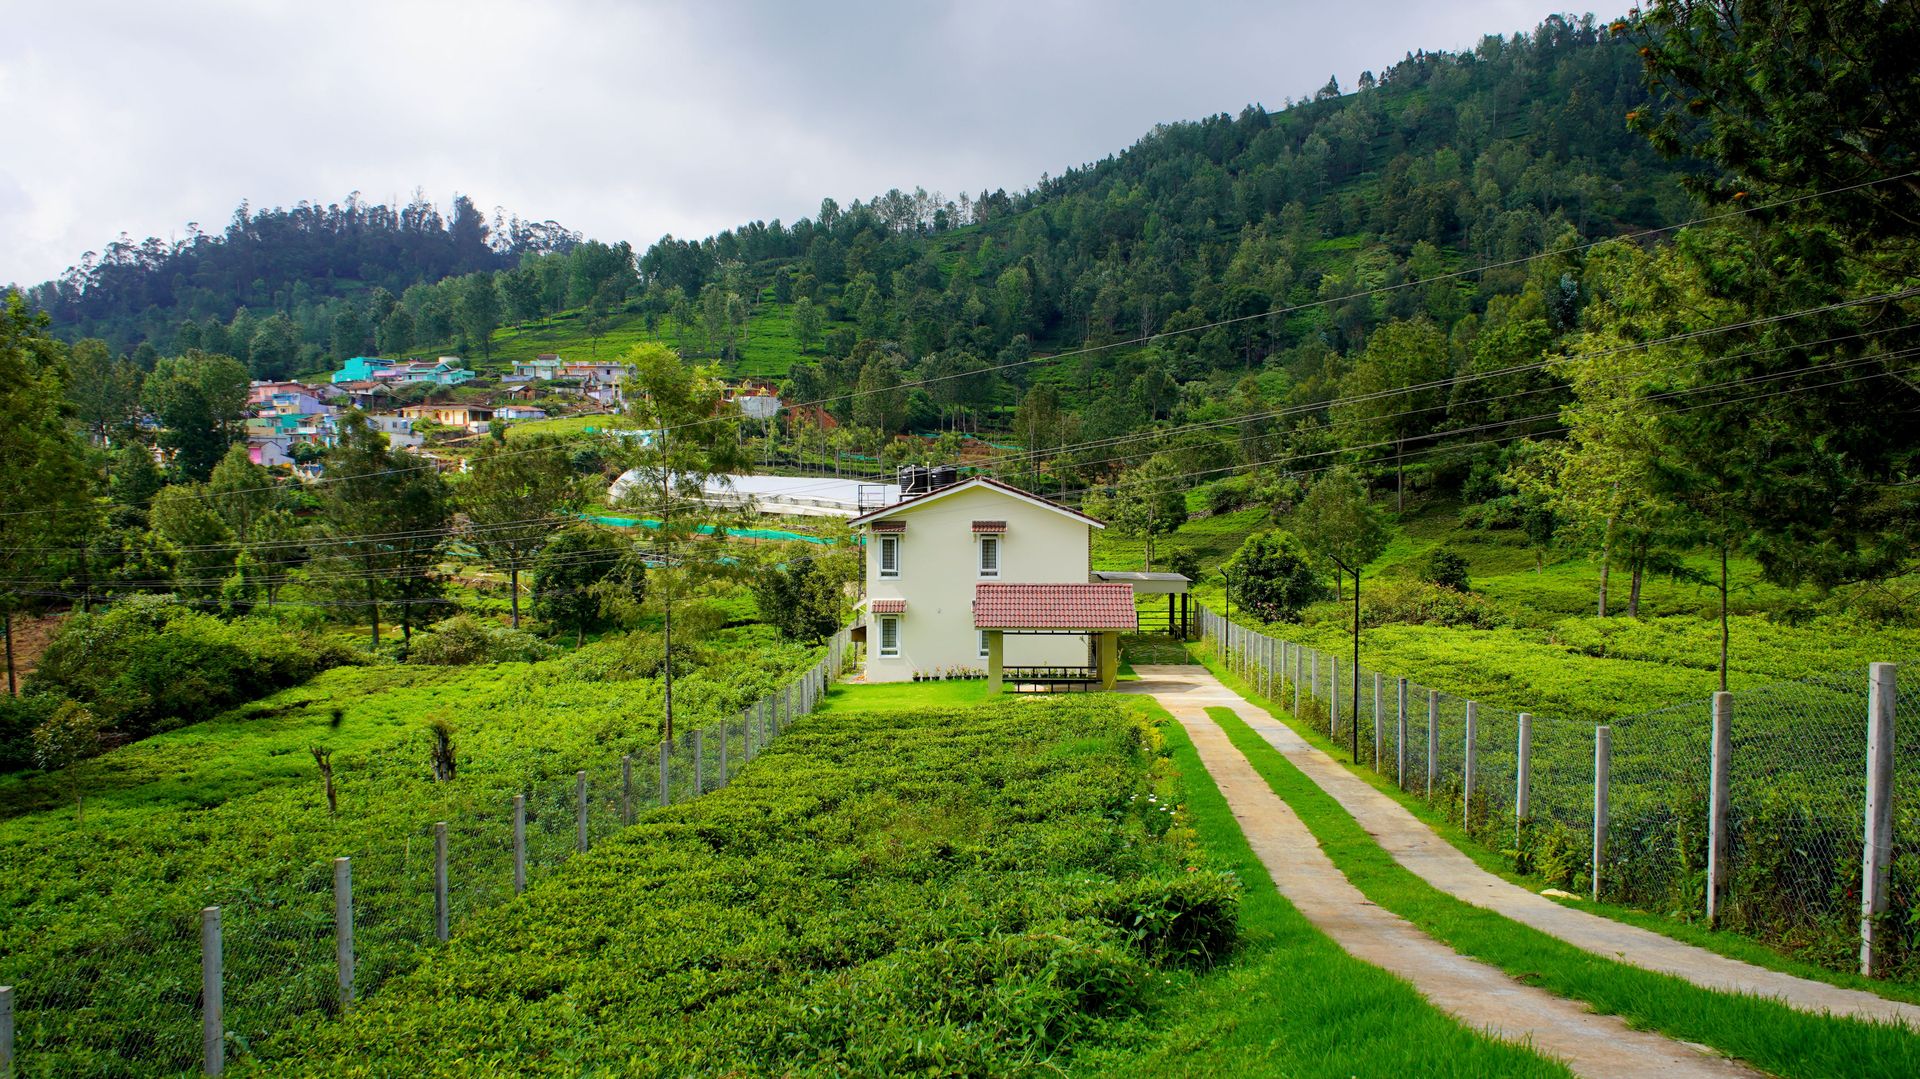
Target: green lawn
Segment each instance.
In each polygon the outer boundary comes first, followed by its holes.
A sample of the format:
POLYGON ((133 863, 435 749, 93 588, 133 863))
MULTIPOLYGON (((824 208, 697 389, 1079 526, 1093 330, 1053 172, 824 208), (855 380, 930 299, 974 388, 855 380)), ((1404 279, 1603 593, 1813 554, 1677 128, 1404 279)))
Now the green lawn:
POLYGON ((921 708, 945 708, 978 706, 1006 699, 988 696, 986 680, 969 681, 907 682, 864 684, 858 683, 841 683, 832 687, 819 710, 829 713, 869 712, 921 708))

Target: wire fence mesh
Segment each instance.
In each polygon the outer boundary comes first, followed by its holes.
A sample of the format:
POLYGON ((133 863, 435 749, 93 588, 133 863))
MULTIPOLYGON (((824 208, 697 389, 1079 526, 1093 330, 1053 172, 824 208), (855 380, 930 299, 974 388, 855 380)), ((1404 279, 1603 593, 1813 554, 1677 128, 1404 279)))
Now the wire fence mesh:
MULTIPOLYGON (((197 903, 170 910, 117 911, 108 897, 76 897, 74 924, 61 926, 63 961, 39 970, 12 969, 8 930, 0 926, 0 984, 12 984, 16 1074, 154 1075, 195 1073, 204 1065, 202 908, 219 909, 223 1056, 267 1061, 284 1057, 306 1024, 339 1015, 345 1001, 334 863, 267 850, 184 893, 197 903)), ((568 769, 561 761, 526 777, 519 793, 524 832, 517 844, 514 794, 449 785, 429 803, 430 819, 343 832, 338 857, 347 859, 351 917, 351 994, 361 999, 414 968, 424 953, 468 920, 513 898, 521 874, 531 883, 557 870, 573 855, 613 838, 640 813, 723 787, 793 721, 813 710, 831 682, 858 662, 858 648, 845 628, 827 644, 824 656, 790 683, 724 719, 676 731, 661 753, 602 757, 568 769)), ((400 769, 366 769, 337 777, 337 795, 344 810, 373 812, 386 804, 419 806, 418 785, 400 769)))
MULTIPOLYGON (((1598 729, 1552 716, 1529 715, 1525 819, 1520 818, 1520 713, 1405 682, 1405 735, 1399 730, 1403 696, 1396 673, 1360 667, 1357 698, 1351 658, 1261 634, 1201 606, 1198 624, 1217 657, 1237 665, 1248 644, 1272 648, 1280 658, 1266 696, 1345 750, 1359 734, 1357 759, 1429 803, 1483 845, 1554 885, 1591 893, 1598 851, 1598 897, 1683 919, 1704 918, 1709 877, 1713 704, 1705 699, 1619 718, 1607 726, 1606 827, 1595 836, 1598 729)), ((1720 924, 1773 942, 1811 959, 1844 969, 1859 961, 1870 673, 1847 672, 1733 693, 1720 924)), ((1881 970, 1898 975, 1920 971, 1920 753, 1895 754, 1890 794, 1892 827, 1887 913, 1880 920, 1881 970)), ((1893 705, 1895 727, 1914 719, 1914 693, 1893 705)))

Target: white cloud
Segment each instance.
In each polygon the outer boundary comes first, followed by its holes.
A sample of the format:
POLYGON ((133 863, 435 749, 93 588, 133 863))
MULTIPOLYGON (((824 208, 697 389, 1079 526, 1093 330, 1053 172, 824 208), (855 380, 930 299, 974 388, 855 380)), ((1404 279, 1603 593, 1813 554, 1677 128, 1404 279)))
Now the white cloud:
POLYGON ((1511 0, 1438 5, 1399 0, 1371 4, 1014 2, 673 5, 586 0, 436 4, 341 0, 325 5, 178 0, 170 4, 62 2, 9 13, 0 40, 0 114, 9 117, 6 154, 0 156, 0 281, 41 281, 125 231, 136 237, 181 235, 188 220, 217 230, 243 198, 258 206, 336 200, 357 189, 368 200, 404 199, 418 187, 444 206, 452 194, 643 247, 664 233, 697 237, 752 219, 811 215, 824 195, 845 202, 896 187, 946 191, 1015 188, 1125 148, 1155 124, 1307 95, 1336 73, 1344 85, 1416 48, 1467 48, 1483 33, 1527 28, 1552 8, 1511 0))

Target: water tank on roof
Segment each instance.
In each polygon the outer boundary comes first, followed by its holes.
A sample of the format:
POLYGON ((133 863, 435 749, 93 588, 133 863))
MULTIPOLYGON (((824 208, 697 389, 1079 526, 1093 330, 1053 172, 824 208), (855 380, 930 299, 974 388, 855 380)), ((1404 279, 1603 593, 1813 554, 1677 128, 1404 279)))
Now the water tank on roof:
POLYGON ((906 498, 935 491, 958 482, 959 478, 958 468, 952 466, 902 466, 897 471, 897 481, 900 487, 902 497, 906 498))

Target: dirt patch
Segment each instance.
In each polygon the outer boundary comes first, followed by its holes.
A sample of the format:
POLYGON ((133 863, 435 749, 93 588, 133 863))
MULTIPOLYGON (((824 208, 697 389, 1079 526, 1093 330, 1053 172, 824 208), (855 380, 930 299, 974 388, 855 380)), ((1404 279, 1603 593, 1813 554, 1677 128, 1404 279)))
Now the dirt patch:
POLYGON ((12 620, 12 646, 16 679, 21 682, 37 667, 38 661, 52 641, 66 617, 65 612, 40 616, 15 615, 12 620))

